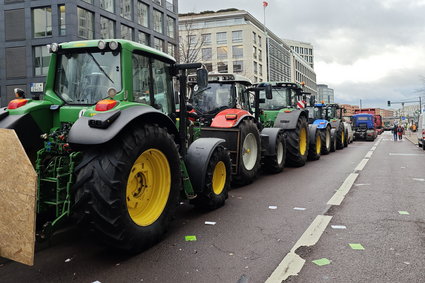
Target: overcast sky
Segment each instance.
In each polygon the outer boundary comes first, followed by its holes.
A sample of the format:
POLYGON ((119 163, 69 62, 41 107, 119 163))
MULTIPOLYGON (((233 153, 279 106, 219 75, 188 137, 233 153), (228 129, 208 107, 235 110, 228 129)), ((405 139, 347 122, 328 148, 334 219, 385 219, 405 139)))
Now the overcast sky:
MULTIPOLYGON (((341 103, 358 104, 361 98, 363 107, 377 107, 386 108, 387 100, 400 101, 425 96, 425 92, 420 92, 425 86, 422 77, 425 77, 425 0, 277 0, 268 0, 269 5, 266 10, 266 26, 280 37, 309 42, 314 45, 315 65, 317 83, 326 84, 335 90, 335 101, 341 103)), ((179 13, 236 8, 246 10, 263 23, 263 13, 262 0, 179 0, 179 13)))

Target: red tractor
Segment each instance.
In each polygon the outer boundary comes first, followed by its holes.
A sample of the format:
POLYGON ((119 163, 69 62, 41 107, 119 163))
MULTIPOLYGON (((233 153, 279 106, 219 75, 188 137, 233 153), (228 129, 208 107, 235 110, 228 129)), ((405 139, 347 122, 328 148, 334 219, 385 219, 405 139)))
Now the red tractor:
MULTIPOLYGON (((252 182, 262 163, 267 171, 275 173, 283 171, 285 161, 286 144, 283 131, 278 128, 263 128, 255 116, 252 108, 253 98, 249 91, 254 90, 251 86, 250 80, 242 76, 231 74, 209 74, 207 88, 198 88, 195 76, 189 76, 189 83, 190 91, 189 100, 192 116, 195 120, 193 127, 195 139, 199 137, 213 137, 220 138, 225 140, 224 146, 229 149, 232 162, 233 183, 242 185, 252 182)), ((272 92, 268 91, 269 97, 272 92)))

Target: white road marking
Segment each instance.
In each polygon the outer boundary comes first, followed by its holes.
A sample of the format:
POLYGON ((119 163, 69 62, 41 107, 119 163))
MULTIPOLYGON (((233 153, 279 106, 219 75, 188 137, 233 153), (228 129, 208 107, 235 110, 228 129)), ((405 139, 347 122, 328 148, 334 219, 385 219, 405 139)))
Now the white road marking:
POLYGON ((425 182, 425 179, 421 178, 413 178, 413 180, 423 182, 425 182))
POLYGON ((423 156, 423 154, 419 154, 403 153, 389 153, 390 156, 423 156))
POLYGON ((357 166, 355 169, 355 171, 359 171, 363 170, 365 166, 369 160, 370 159, 363 159, 357 166))
POLYGON ((346 226, 344 225, 331 225, 331 228, 334 229, 346 229, 346 226))
POLYGON ((306 210, 306 208, 298 207, 296 207, 292 208, 295 210, 304 211, 306 210))
POLYGON ((370 158, 372 156, 373 152, 374 151, 370 151, 366 154, 365 158, 370 158))
POLYGON ((374 151, 376 149, 376 145, 372 147, 371 150, 372 151, 374 151))
POLYGON ((298 275, 306 261, 294 252, 301 246, 311 246, 315 245, 318 241, 333 217, 331 216, 318 215, 296 243, 288 254, 286 255, 278 266, 266 281, 266 283, 274 283, 281 282, 287 279, 289 276, 298 275))
POLYGON ((277 208, 277 206, 269 206, 268 208, 272 210, 278 209, 277 208))
POLYGON ((365 184, 354 184, 354 186, 357 186, 355 187, 360 186, 368 186, 371 184, 367 183, 363 183, 365 184))
POLYGON ((359 174, 355 173, 351 173, 346 179, 344 182, 332 197, 327 203, 329 205, 340 205, 345 197, 345 196, 349 191, 354 183, 359 174))

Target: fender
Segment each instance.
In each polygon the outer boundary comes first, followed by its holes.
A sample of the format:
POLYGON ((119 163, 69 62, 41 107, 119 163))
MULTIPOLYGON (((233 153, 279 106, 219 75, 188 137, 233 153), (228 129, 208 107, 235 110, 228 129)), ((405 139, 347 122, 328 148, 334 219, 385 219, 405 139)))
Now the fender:
POLYGON ((213 119, 211 125, 211 127, 218 128, 232 128, 238 126, 241 121, 246 117, 251 117, 253 118, 252 114, 245 110, 237 109, 227 109, 218 113, 213 119), (230 115, 226 117, 226 115, 230 115))
POLYGON ((303 115, 307 120, 307 116, 304 111, 302 111, 298 109, 294 109, 289 112, 282 111, 278 114, 274 123, 274 127, 276 128, 280 128, 286 130, 291 130, 296 129, 296 127, 299 116, 303 115))
POLYGON ((313 124, 309 124, 308 131, 309 144, 312 145, 310 144, 315 144, 316 131, 318 130, 318 126, 313 124))
MULTIPOLYGON (((263 143, 262 144, 262 145, 265 150, 264 156, 272 156, 276 155, 276 141, 279 134, 284 134, 284 133, 283 129, 279 128, 264 128, 261 132, 262 137, 264 135, 268 137, 268 143, 263 145, 263 143)), ((266 140, 262 139, 262 141, 266 140)), ((283 140, 286 141, 286 139, 283 140)))
POLYGON ((137 105, 122 110, 110 111, 104 113, 100 113, 92 117, 88 117, 82 116, 74 123, 69 132, 68 141, 71 145, 94 145, 106 143, 115 137, 128 125, 133 122, 138 122, 143 123, 147 122, 156 123, 167 128, 170 134, 173 134, 177 139, 178 133, 176 126, 171 119, 163 113, 149 106, 137 105), (108 124, 103 127, 93 127, 98 124, 104 126, 105 121, 108 124))
POLYGON ((336 129, 335 128, 331 128, 331 140, 333 140, 336 136, 336 129))
POLYGON ((334 128, 338 129, 341 121, 338 119, 334 120, 331 120, 330 123, 332 128, 334 128))
POLYGON ((217 138, 199 138, 192 143, 189 147, 187 153, 185 161, 189 176, 195 192, 202 192, 205 186, 205 178, 209 161, 216 147, 225 142, 225 140, 217 138))
POLYGON ((320 129, 326 129, 327 125, 328 127, 329 122, 327 120, 323 120, 319 119, 320 120, 316 120, 312 123, 315 125, 317 125, 317 128, 320 129))

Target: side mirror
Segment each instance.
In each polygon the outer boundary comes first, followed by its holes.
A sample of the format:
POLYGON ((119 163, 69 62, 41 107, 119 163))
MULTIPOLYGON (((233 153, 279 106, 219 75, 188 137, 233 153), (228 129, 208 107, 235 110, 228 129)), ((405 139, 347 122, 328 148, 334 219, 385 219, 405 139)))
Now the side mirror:
POLYGON ((272 86, 269 84, 268 83, 265 87, 266 98, 268 99, 272 99, 273 98, 272 93, 272 86))
POLYGON ((200 89, 206 88, 208 85, 208 71, 206 69, 202 68, 199 69, 198 68, 196 72, 197 76, 197 84, 200 89))
POLYGON ((315 96, 311 96, 310 99, 310 106, 314 106, 315 104, 315 96))

